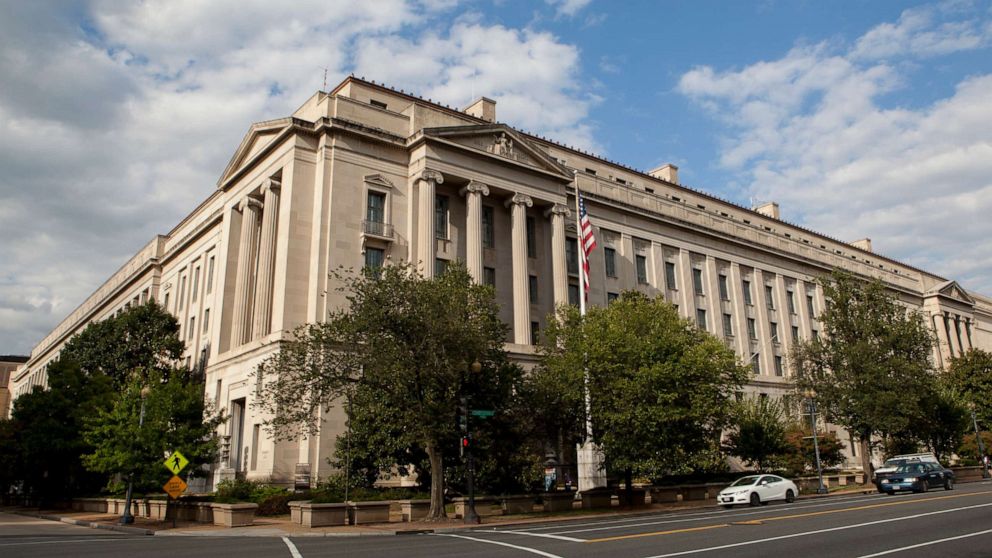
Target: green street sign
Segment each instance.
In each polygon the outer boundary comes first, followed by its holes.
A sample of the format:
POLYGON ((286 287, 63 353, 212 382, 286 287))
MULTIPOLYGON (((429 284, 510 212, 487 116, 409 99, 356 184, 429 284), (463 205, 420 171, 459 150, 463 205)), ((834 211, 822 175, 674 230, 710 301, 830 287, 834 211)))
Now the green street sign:
POLYGON ((488 418, 494 416, 495 412, 494 410, 471 410, 470 413, 472 416, 482 418, 488 418))

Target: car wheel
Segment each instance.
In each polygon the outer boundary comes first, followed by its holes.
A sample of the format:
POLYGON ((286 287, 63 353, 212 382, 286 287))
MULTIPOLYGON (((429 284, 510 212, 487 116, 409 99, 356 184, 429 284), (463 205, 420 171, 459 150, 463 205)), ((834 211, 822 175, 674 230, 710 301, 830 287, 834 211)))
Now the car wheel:
POLYGON ((954 487, 954 482, 952 478, 945 478, 944 485, 945 490, 952 490, 954 487))
POLYGON ((750 506, 754 507, 758 506, 762 503, 757 493, 751 493, 749 502, 750 506))
POLYGON ((924 493, 928 492, 928 482, 924 480, 920 483, 921 489, 917 492, 924 493))
POLYGON ((788 503, 793 503, 795 500, 795 496, 794 492, 790 489, 786 491, 785 501, 788 503))

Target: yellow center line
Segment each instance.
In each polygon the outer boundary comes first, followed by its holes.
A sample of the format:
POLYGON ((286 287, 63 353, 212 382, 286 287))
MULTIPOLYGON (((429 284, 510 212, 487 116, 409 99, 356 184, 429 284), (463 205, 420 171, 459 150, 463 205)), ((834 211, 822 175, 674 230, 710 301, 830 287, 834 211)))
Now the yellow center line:
MULTIPOLYGON (((901 501, 867 505, 838 509, 770 517, 756 519, 737 523, 749 525, 757 525, 765 522, 819 516, 847 512, 888 507, 940 500, 944 500, 983 495, 992 494, 992 491, 979 492, 959 494, 901 501)), ((729 523, 712 525, 690 528, 651 532, 592 539, 585 540, 586 543, 595 543, 674 534, 730 527, 729 523)))

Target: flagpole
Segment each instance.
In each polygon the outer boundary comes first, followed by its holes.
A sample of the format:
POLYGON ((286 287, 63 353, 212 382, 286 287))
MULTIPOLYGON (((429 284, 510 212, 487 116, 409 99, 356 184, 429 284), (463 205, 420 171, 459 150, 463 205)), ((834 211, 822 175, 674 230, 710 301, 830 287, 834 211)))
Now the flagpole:
MULTIPOLYGON (((579 484, 578 488, 581 492, 606 486, 601 469, 602 456, 593 439, 593 429, 591 415, 590 375, 586 361, 585 344, 583 340, 583 388, 584 410, 585 442, 578 445, 577 452, 579 471, 579 484)), ((586 292, 587 288, 585 270, 587 261, 585 247, 585 239, 583 234, 581 213, 580 192, 577 177, 578 171, 573 171, 573 179, 575 190, 576 224, 577 236, 576 246, 579 259, 579 302, 580 316, 584 318, 586 311, 586 292)))
POLYGON ((577 177, 578 171, 573 169, 573 182, 575 189, 575 208, 577 239, 576 248, 579 259, 579 268, 578 272, 579 284, 579 300, 580 316, 586 315, 585 284, 585 252, 583 242, 580 209, 580 196, 577 177))

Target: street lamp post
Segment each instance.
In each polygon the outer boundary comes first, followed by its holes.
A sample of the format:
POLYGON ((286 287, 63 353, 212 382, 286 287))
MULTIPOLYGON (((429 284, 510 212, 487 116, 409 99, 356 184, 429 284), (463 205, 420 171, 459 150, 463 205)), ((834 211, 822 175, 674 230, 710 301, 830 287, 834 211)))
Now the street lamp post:
POLYGON ((818 478, 818 483, 817 494, 825 494, 828 492, 823 482, 823 477, 816 430, 816 405, 815 401, 816 393, 813 389, 807 389, 804 393, 808 401, 810 416, 811 427, 818 478))
MULTIPOLYGON (((463 521, 467 524, 477 524, 481 523, 481 519, 476 510, 475 505, 475 497, 474 484, 475 468, 474 457, 472 451, 472 442, 469 418, 471 414, 470 404, 471 399, 466 393, 466 404, 464 410, 465 415, 464 422, 466 432, 462 443, 464 448, 467 468, 467 478, 468 504, 463 521)), ((471 364, 471 374, 470 379, 478 375, 481 372, 482 364, 477 360, 471 364)), ((465 382, 463 387, 469 382, 465 382)))
MULTIPOLYGON (((128 485, 126 493, 126 500, 124 513, 120 521, 121 524, 130 524, 134 522, 134 518, 131 512, 133 481, 133 472, 130 472, 128 480, 128 485)), ((146 386, 140 390, 141 402, 139 417, 139 432, 142 427, 145 413, 145 400, 150 392, 150 388, 146 386)))
POLYGON ((978 428, 974 402, 969 402, 969 407, 974 426, 979 454, 979 459, 983 467, 982 478, 990 478, 990 473, 988 463, 985 459, 985 447, 978 428))

